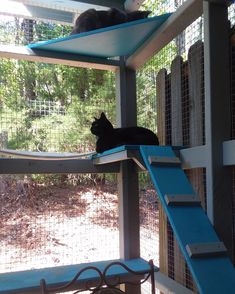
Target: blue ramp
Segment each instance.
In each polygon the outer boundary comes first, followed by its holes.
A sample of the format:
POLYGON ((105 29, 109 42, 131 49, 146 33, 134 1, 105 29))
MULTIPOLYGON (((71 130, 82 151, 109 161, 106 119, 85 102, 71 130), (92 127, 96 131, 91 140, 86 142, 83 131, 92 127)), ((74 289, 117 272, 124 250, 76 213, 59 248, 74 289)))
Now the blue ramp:
POLYGON ((87 32, 56 39, 35 43, 27 46, 32 49, 52 51, 77 54, 82 55, 107 58, 109 57, 126 56, 131 54, 149 38, 154 31, 155 31, 167 20, 171 13, 167 13, 162 15, 121 24, 87 32))
POLYGON ((171 147, 151 146, 140 146, 140 151, 164 209, 170 222, 177 240, 195 281, 200 293, 207 294, 235 293, 235 271, 232 264, 226 254, 224 246, 220 241, 214 229, 202 208, 197 197, 194 192, 192 187, 186 176, 180 166, 180 162, 174 153, 171 147))

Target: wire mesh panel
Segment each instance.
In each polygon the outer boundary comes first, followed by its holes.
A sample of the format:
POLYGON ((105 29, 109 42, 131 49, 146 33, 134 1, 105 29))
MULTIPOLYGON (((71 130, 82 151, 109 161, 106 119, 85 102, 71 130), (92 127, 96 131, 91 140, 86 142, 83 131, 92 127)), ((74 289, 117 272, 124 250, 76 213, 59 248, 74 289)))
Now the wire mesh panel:
POLYGON ((72 264, 119 258, 118 208, 117 193, 114 183, 103 186, 88 183, 86 186, 84 183, 75 185, 65 184, 66 178, 64 174, 64 184, 58 175, 50 175, 50 186, 40 175, 36 181, 25 176, 1 176, 1 223, 0 234, 1 238, 0 242, 1 246, 0 253, 0 272, 5 272, 72 264), (42 182, 40 185, 40 176, 42 182), (55 178, 57 177, 57 185, 55 178))
MULTIPOLYGON (((203 53, 202 49, 203 33, 203 18, 199 18, 184 30, 179 36, 154 56, 145 66, 138 75, 144 74, 154 76, 156 80, 156 87, 157 91, 152 94, 156 100, 157 112, 157 131, 159 136, 160 144, 167 145, 173 145, 194 146, 204 144, 204 92, 203 53), (199 108, 195 112, 200 112, 201 118, 193 117, 193 111, 195 102, 198 97, 200 101, 199 108), (192 129, 196 124, 195 118, 200 120, 200 129, 192 133, 192 129), (192 143, 195 138, 195 132, 199 133, 200 141, 192 143)), ((160 249, 160 269, 170 277, 188 288, 197 291, 194 282, 179 248, 171 227, 164 214, 161 205, 159 205, 159 213, 160 217, 159 221, 160 249)), ((184 1, 152 1, 146 8, 152 11, 156 14, 173 11, 183 4, 184 1)), ((195 189, 201 195, 202 203, 206 203, 205 196, 205 174, 203 170, 196 170, 188 172, 195 189)), ((139 104, 140 114, 142 104, 139 104)), ((149 98, 149 105, 153 101, 149 98)), ((146 88, 151 88, 147 84, 146 88)))
MULTIPOLYGON (((115 176, 105 175, 83 175, 67 174, 65 175, 2 175, 0 179, 1 218, 0 235, 0 271, 4 272, 73 264, 98 260, 119 258, 118 206, 116 180, 115 176)), ((41 63, 7 59, 0 59, 0 148, 6 148, 33 151, 64 151, 85 152, 95 150, 95 136, 90 133, 91 122, 104 111, 109 119, 114 123, 115 119, 115 77, 113 73, 109 72, 41 63)), ((0 26, 0 40, 1 44, 25 45, 31 42, 65 36, 70 33, 71 27, 45 22, 12 17, 1 17, 0 26)))

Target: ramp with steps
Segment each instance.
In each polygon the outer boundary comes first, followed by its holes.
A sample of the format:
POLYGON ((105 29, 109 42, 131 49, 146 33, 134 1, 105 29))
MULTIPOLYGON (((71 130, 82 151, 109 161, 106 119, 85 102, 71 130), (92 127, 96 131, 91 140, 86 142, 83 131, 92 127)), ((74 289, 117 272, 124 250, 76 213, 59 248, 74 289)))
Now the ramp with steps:
POLYGON ((227 293, 235 293, 235 271, 231 262, 226 253, 226 249, 223 243, 219 239, 205 212, 200 205, 200 202, 185 174, 181 167, 180 160, 176 157, 172 147, 150 146, 140 146, 140 152, 142 156, 156 190, 173 230, 179 245, 189 267, 200 293, 206 294, 227 293))

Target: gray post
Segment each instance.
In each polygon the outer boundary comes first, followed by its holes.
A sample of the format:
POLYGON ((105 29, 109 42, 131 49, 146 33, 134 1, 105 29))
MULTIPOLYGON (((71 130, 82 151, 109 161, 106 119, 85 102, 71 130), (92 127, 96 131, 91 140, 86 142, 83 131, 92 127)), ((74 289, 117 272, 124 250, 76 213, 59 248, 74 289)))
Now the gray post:
POLYGON ((217 232, 220 238, 225 244, 231 257, 233 252, 232 227, 232 179, 231 170, 227 167, 223 167, 223 141, 230 139, 231 118, 230 117, 230 85, 229 62, 229 37, 228 14, 226 1, 203 1, 205 39, 204 50, 205 90, 205 128, 207 151, 206 179, 207 197, 207 213, 217 232))
MULTIPOLYGON (((136 258, 140 257, 140 247, 139 224, 139 199, 138 178, 137 167, 135 163, 131 161, 126 161, 121 163, 120 170, 118 177, 119 203, 119 217, 120 251, 120 257, 125 259, 136 258)), ((131 126, 135 126, 137 122, 136 91, 136 74, 134 70, 126 69, 124 59, 122 59, 120 68, 116 75, 117 87, 117 118, 118 126, 124 127, 131 126)), ((126 285, 125 289, 126 293, 133 293, 140 294, 140 286, 134 286, 126 285)))

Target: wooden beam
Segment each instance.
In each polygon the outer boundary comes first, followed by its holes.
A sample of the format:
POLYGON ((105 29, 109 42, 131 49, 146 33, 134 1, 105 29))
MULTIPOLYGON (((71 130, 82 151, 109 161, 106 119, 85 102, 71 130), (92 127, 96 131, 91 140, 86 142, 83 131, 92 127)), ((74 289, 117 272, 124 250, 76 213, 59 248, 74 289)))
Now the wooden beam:
POLYGON ((107 0, 73 0, 71 1, 77 2, 88 3, 94 5, 98 5, 108 7, 115 7, 121 9, 125 8, 124 7, 124 4, 125 0, 111 0, 113 1, 107 0))
POLYGON ((13 16, 21 17, 29 19, 38 19, 49 20, 58 23, 62 24, 71 25, 73 24, 74 14, 74 12, 65 11, 43 7, 38 7, 17 2, 18 1, 9 1, 3 0, 3 5, 0 6, 0 12, 2 15, 13 16))
POLYGON ((174 280, 170 278, 166 275, 159 271, 154 274, 155 278, 155 284, 157 289, 161 291, 161 293, 176 294, 195 294, 195 292, 194 292, 189 289, 178 283, 174 280))
POLYGON ((27 5, 31 5, 37 7, 42 7, 54 9, 62 11, 67 11, 75 13, 80 13, 86 10, 91 8, 100 9, 106 9, 110 6, 113 1, 115 6, 116 5, 121 5, 122 0, 110 1, 106 0, 102 1, 96 0, 80 1, 72 0, 74 1, 66 0, 36 0, 14 0, 16 1, 27 5))
POLYGON ((0 174, 45 174, 43 173, 50 174, 55 174, 78 173, 118 173, 120 168, 120 164, 118 163, 99 165, 94 165, 92 161, 88 159, 58 160, 48 160, 45 163, 45 160, 20 159, 13 158, 0 158, 0 174))
POLYGON ((205 34, 204 41, 204 57, 205 87, 205 124, 206 144, 208 148, 207 157, 206 179, 207 199, 207 210, 208 216, 214 225, 219 237, 225 244, 228 250, 230 257, 232 257, 234 252, 233 243, 232 198, 232 171, 228 167, 224 167, 223 158, 223 142, 230 139, 231 118, 230 101, 230 70, 229 62, 230 58, 229 53, 229 33, 228 10, 226 3, 222 4, 217 4, 204 1, 203 5, 204 19, 204 30, 205 34))
POLYGON ((0 57, 5 58, 11 58, 19 60, 25 60, 29 61, 46 63, 68 65, 68 66, 90 68, 104 70, 108 70, 115 71, 119 65, 119 61, 115 60, 85 56, 80 56, 76 54, 72 54, 56 52, 48 51, 44 50, 33 50, 29 48, 22 46, 18 46, 0 45, 0 57))
POLYGON ((178 35, 188 26, 195 20, 202 15, 202 0, 188 0, 181 5, 177 11, 173 13, 161 27, 141 46, 137 49, 135 53, 128 57, 126 63, 127 67, 134 69, 137 69, 144 65, 148 59, 150 59, 153 55, 157 53, 166 45, 171 41, 178 35))
POLYGON ((223 162, 224 166, 234 166, 235 164, 235 152, 234 154, 235 146, 235 140, 229 140, 231 141, 227 141, 223 142, 223 162))
MULTIPOLYGON (((119 208, 119 243, 120 257, 125 259, 136 258, 140 257, 140 233, 139 229, 140 225, 139 214, 139 191, 137 167, 133 161, 124 161, 120 163, 120 172, 118 175, 118 186, 119 208)), ((119 126, 123 127, 136 125, 137 120, 136 89, 136 75, 135 71, 127 69, 123 58, 121 58, 121 65, 116 75, 117 91, 117 121, 119 126)), ((133 294, 131 293, 140 294, 141 290, 139 285, 125 285, 125 293, 133 294)))
POLYGON ((186 169, 201 168, 206 166, 207 158, 207 147, 205 145, 199 146, 183 149, 180 150, 180 158, 182 162, 182 168, 186 169))

